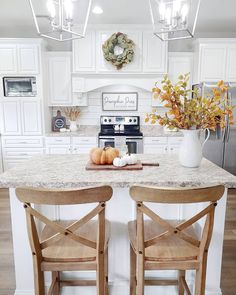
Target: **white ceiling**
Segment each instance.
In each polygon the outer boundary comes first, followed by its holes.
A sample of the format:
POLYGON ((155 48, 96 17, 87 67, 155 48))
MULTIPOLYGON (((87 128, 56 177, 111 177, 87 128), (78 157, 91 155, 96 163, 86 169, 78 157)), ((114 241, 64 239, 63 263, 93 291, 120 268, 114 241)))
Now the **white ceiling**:
MULTIPOLYGON (((236 37, 236 0, 202 0, 196 31, 196 36, 207 37, 236 37)), ((104 12, 102 15, 95 15, 91 13, 89 21, 90 24, 150 24, 150 18, 148 0, 93 0, 93 5, 99 5, 103 8, 104 12)), ((29 5, 28 0, 0 0, 0 37, 37 37, 29 5)), ((38 0, 42 2, 47 0, 38 0)))

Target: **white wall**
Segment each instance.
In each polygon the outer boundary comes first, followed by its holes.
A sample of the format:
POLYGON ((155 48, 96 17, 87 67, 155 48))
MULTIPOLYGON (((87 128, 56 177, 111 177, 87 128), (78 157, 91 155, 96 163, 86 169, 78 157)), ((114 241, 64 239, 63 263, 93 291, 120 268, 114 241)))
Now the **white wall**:
MULTIPOLYGON (((78 121, 79 124, 84 125, 100 125, 100 115, 135 115, 140 116, 141 121, 141 125, 145 124, 144 122, 146 114, 152 110, 151 99, 152 95, 151 92, 139 89, 135 87, 123 86, 111 86, 102 88, 97 91, 89 92, 88 95, 88 107, 81 107, 82 114, 78 121), (138 110, 130 112, 120 111, 115 112, 111 111, 106 111, 106 112, 102 110, 102 92, 138 92, 138 110)), ((54 116, 59 108, 54 106, 53 111, 54 116)), ((160 113, 164 113, 164 109, 159 106, 158 111, 160 113)))

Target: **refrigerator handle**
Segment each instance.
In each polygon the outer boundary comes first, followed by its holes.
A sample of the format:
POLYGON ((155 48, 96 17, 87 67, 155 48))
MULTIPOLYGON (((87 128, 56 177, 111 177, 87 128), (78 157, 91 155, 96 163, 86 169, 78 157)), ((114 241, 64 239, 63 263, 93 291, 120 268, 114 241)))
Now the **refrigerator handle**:
MULTIPOLYGON (((230 132, 229 117, 227 117, 227 125, 226 136, 226 140, 224 141, 229 142, 230 132)), ((228 105, 231 106, 232 106, 232 94, 229 90, 228 95, 228 105)))

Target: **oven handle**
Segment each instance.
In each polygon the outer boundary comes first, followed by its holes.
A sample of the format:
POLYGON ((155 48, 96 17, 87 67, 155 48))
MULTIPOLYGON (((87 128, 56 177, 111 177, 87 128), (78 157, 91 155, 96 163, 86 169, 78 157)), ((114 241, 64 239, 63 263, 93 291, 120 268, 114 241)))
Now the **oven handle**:
POLYGON ((141 137, 136 137, 134 138, 126 138, 126 142, 136 141, 139 140, 137 141, 141 141, 144 139, 141 137))

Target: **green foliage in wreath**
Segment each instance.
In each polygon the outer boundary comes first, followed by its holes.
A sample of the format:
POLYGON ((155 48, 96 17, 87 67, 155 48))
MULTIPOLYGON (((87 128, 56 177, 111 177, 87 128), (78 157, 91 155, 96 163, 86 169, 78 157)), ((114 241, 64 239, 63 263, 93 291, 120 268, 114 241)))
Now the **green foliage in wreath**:
POLYGON ((124 65, 129 63, 133 60, 134 54, 134 49, 135 45, 133 41, 128 38, 127 35, 119 32, 118 33, 114 33, 102 46, 104 57, 108 62, 112 63, 118 70, 122 68, 123 66, 124 65), (118 55, 116 52, 117 47, 119 51, 118 55))

